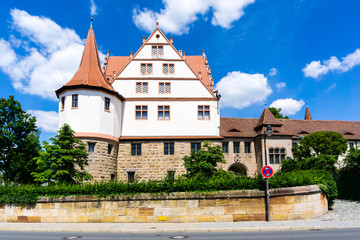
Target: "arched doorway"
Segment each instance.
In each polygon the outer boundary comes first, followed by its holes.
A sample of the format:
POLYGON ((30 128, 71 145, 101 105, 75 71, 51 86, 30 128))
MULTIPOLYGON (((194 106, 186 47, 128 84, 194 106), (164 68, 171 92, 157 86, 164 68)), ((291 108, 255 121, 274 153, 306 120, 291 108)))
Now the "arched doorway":
POLYGON ((231 164, 228 170, 229 171, 234 172, 234 174, 247 175, 247 170, 248 170, 246 166, 244 164, 240 163, 235 163, 231 164))

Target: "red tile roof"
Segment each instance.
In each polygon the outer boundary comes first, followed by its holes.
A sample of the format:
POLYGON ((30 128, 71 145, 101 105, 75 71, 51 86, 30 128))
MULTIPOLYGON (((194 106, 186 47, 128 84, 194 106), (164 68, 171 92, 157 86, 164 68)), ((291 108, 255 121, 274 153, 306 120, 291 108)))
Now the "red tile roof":
MULTIPOLYGON (((351 140, 360 140, 360 121, 345 121, 323 120, 307 120, 285 119, 275 119, 282 125, 273 126, 273 135, 282 135, 295 137, 304 136, 317 131, 334 131, 342 134, 344 138, 351 140)), ((220 135, 223 137, 254 137, 260 134, 264 132, 256 133, 255 128, 260 119, 236 118, 229 118, 221 117, 220 122, 220 135)))
POLYGON ((88 32, 87 38, 82 57, 80 65, 78 70, 74 76, 65 86, 75 86, 84 85, 104 88, 108 90, 115 91, 109 82, 106 80, 101 68, 95 36, 92 26, 88 32))
POLYGON ((306 108, 305 116, 304 120, 312 120, 312 117, 309 109, 307 105, 306 108))
POLYGON ((186 60, 190 66, 195 72, 197 74, 201 73, 201 80, 203 83, 208 89, 212 90, 211 82, 210 81, 208 72, 205 64, 205 60, 203 56, 201 55, 199 56, 186 56, 186 60))
POLYGON ((112 79, 114 76, 114 74, 116 74, 125 67, 128 62, 129 62, 130 58, 129 56, 109 56, 106 69, 105 76, 108 78, 112 79))

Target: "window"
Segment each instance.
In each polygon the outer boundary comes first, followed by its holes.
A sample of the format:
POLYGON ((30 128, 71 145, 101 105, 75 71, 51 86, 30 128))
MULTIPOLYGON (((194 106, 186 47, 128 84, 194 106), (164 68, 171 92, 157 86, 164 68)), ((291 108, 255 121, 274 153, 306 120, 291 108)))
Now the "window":
POLYGON ((233 153, 240 153, 240 147, 239 149, 240 142, 233 142, 233 153))
POLYGON ((285 149, 283 148, 270 148, 269 151, 269 160, 270 164, 278 164, 283 160, 284 160, 286 155, 285 153, 285 149))
POLYGON ((174 155, 174 143, 164 143, 164 155, 174 155))
POLYGON ((228 142, 222 142, 222 148, 224 152, 224 153, 228 153, 228 142))
POLYGON ((136 85, 136 93, 148 93, 148 82, 137 82, 136 85))
POLYGON ((354 143, 349 143, 349 148, 353 148, 354 147, 354 143))
POLYGON ((159 93, 171 93, 171 83, 169 82, 160 82, 159 85, 159 93))
POLYGON ((163 56, 164 54, 164 50, 163 46, 152 46, 152 50, 151 55, 154 56, 163 56))
POLYGON ((78 108, 78 94, 74 94, 73 96, 72 94, 72 108, 78 108))
POLYGON ((201 148, 201 143, 191 143, 191 152, 196 151, 196 152, 200 150, 201 148))
POLYGON ((245 142, 245 153, 251 153, 251 143, 249 142, 245 142))
POLYGON ((158 106, 158 120, 170 120, 170 106, 158 106))
POLYGON ((167 171, 167 175, 166 178, 168 181, 172 181, 175 180, 175 171, 171 170, 172 171, 167 171))
POLYGON ((116 178, 116 174, 111 174, 111 180, 115 180, 116 178))
POLYGON ((141 74, 151 74, 152 72, 152 65, 151 63, 147 64, 145 63, 141 63, 141 70, 140 68, 141 74))
POLYGON ((163 73, 166 74, 174 74, 175 72, 175 68, 174 64, 163 64, 163 73))
POLYGON ((128 178, 128 182, 131 183, 135 182, 135 172, 133 171, 129 171, 127 172, 128 178))
POLYGON ((199 105, 198 108, 198 119, 201 120, 209 120, 210 118, 210 106, 208 105, 199 105))
POLYGON ((94 152, 95 143, 88 143, 88 152, 90 153, 94 152))
POLYGON ((135 112, 136 114, 136 119, 147 119, 148 113, 148 107, 146 106, 135 106, 136 110, 135 112))
POLYGON ((110 98, 105 97, 105 99, 104 110, 109 111, 110 111, 110 98))
POLYGON ((63 111, 65 106, 65 97, 62 97, 61 100, 61 111, 63 111))
POLYGON ((108 144, 108 152, 107 150, 108 154, 111 154, 113 147, 113 145, 112 144, 108 144))
POLYGON ((141 155, 141 143, 133 143, 135 144, 131 144, 131 155, 135 156, 137 155, 141 155))

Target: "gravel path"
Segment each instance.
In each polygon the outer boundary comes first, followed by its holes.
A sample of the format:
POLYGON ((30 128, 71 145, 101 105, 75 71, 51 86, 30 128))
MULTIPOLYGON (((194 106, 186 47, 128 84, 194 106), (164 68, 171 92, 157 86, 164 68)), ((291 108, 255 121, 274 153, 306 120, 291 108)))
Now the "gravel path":
POLYGON ((333 210, 330 210, 328 213, 323 216, 318 218, 317 220, 326 221, 337 221, 356 220, 360 220, 360 202, 351 201, 343 200, 335 200, 335 202, 333 206, 333 210))

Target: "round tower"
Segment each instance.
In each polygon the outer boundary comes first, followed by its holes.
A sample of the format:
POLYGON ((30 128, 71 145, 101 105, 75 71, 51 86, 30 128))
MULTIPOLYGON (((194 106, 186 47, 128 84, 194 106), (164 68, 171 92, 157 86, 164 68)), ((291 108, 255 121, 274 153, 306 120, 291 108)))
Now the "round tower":
POLYGON ((59 99, 59 128, 67 122, 76 133, 75 136, 80 139, 86 144, 89 154, 89 164, 87 171, 92 174, 95 180, 108 180, 116 178, 117 166, 118 139, 121 132, 122 107, 124 99, 111 85, 106 79, 101 69, 96 41, 94 31, 91 24, 87 37, 80 65, 78 70, 72 79, 62 87, 56 91, 57 96, 59 99))

